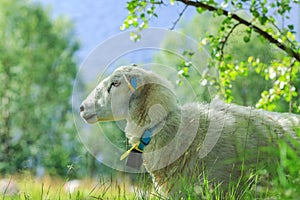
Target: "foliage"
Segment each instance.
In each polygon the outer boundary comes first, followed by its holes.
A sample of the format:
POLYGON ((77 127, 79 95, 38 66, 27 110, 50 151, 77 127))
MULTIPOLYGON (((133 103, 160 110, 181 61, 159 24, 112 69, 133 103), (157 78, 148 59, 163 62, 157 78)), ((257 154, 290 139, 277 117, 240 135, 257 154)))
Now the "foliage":
MULTIPOLYGON (((199 74, 195 74, 195 71, 190 67, 191 63, 200 71, 206 71, 207 59, 204 59, 199 52, 188 52, 186 51, 182 54, 185 60, 179 59, 175 59, 172 55, 161 53, 157 54, 155 58, 155 63, 161 63, 168 66, 175 66, 178 71, 178 75, 186 77, 194 90, 199 92, 197 100, 201 102, 210 100, 206 97, 208 93, 205 88, 209 84, 204 73, 200 74, 201 80, 199 80, 199 74), (200 82, 201 87, 198 86, 200 82)), ((255 69, 251 68, 249 64, 245 62, 245 66, 242 74, 236 74, 236 79, 232 81, 232 85, 231 89, 233 101, 238 104, 248 106, 254 106, 259 101, 261 92, 271 86, 271 80, 266 80, 256 73, 255 69), (251 88, 257 88, 254 90, 251 88)), ((273 58, 282 56, 282 53, 275 51, 273 47, 264 43, 254 34, 254 38, 246 44, 241 41, 243 37, 244 27, 239 27, 231 36, 231 37, 228 41, 228 45, 225 50, 234 57, 237 62, 241 62, 247 60, 249 56, 254 56, 267 63, 271 62, 273 58), (266 53, 261 54, 262 51, 266 53)), ((196 15, 191 21, 182 23, 182 27, 179 31, 194 38, 199 38, 200 42, 200 51, 205 51, 207 46, 206 41, 206 35, 214 35, 218 33, 218 28, 222 23, 222 19, 214 18, 210 13, 206 13, 200 16, 196 15), (207 27, 204 29, 201 27, 207 27)), ((182 49, 187 42, 185 41, 179 41, 171 37, 166 37, 166 38, 162 45, 162 49, 182 49)), ((186 97, 187 95, 180 95, 186 97)))
POLYGON ((294 113, 300 112, 299 92, 300 56, 300 44, 296 40, 294 26, 291 24, 279 24, 278 19, 286 20, 290 18, 290 10, 299 2, 298 0, 288 1, 277 1, 268 2, 264 0, 255 0, 251 1, 245 0, 225 0, 220 3, 213 0, 201 1, 181 0, 159 1, 131 0, 127 2, 127 8, 129 13, 122 26, 122 29, 133 27, 140 29, 147 28, 149 20, 154 16, 158 17, 154 10, 158 6, 171 6, 180 2, 187 6, 195 7, 199 14, 206 12, 212 13, 214 17, 218 17, 222 19, 221 23, 216 34, 209 34, 200 43, 204 42, 209 48, 211 58, 208 65, 209 69, 218 68, 218 78, 215 82, 215 76, 208 74, 205 78, 208 82, 215 85, 228 102, 233 101, 232 88, 233 82, 240 76, 248 77, 250 69, 260 75, 266 80, 271 82, 270 88, 262 91, 260 99, 255 106, 271 110, 287 110, 294 113), (256 33, 263 42, 272 46, 272 48, 280 50, 284 56, 276 57, 270 62, 266 62, 250 54, 246 60, 240 60, 233 56, 232 53, 227 51, 229 43, 229 41, 239 27, 244 27, 242 41, 248 43, 253 39, 256 33), (132 18, 134 23, 129 23, 132 18))
POLYGON ((0 49, 0 93, 1 99, 0 144, 1 148, 0 155, 0 173, 14 173, 22 170, 41 171, 45 170, 52 174, 64 175, 68 173, 68 165, 73 162, 80 151, 76 137, 76 132, 72 121, 70 100, 72 85, 76 75, 77 69, 74 59, 74 53, 78 48, 78 44, 74 38, 71 24, 62 18, 53 21, 41 6, 18 0, 2 0, 0 4, 0 36, 1 40, 0 49))
MULTIPOLYGON (((280 140, 279 145, 278 152, 280 165, 278 165, 276 169, 277 175, 275 179, 274 177, 273 183, 277 194, 278 192, 279 199, 297 199, 300 194, 300 171, 298 166, 300 166, 300 161, 299 157, 300 147, 299 140, 291 137, 286 140, 280 140)), ((298 129, 298 135, 297 133, 298 139, 300 136, 300 129, 298 129)))

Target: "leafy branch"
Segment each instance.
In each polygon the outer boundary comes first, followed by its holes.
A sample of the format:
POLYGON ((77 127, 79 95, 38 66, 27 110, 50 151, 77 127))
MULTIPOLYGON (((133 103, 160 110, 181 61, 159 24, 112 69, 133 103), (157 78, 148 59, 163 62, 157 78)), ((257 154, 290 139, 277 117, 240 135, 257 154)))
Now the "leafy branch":
POLYGON ((241 24, 243 24, 248 27, 251 28, 260 35, 271 43, 274 44, 284 51, 289 55, 293 57, 299 62, 300 62, 300 54, 298 53, 293 49, 289 47, 285 44, 276 39, 271 35, 267 32, 261 29, 261 28, 254 24, 242 18, 236 14, 225 10, 224 9, 215 7, 211 5, 206 4, 202 2, 196 1, 198 2, 187 0, 176 0, 190 6, 194 6, 195 7, 200 8, 214 12, 218 12, 217 13, 231 18, 236 20, 237 21, 241 24))
MULTIPOLYGON (((254 74, 264 77, 265 87, 261 87, 259 91, 260 99, 254 98, 251 104, 264 109, 273 110, 278 106, 284 105, 288 104, 289 111, 300 113, 300 93, 299 89, 300 79, 300 44, 296 40, 294 25, 290 24, 278 28, 277 21, 274 16, 279 16, 283 19, 289 19, 289 14, 294 3, 298 3, 299 0, 290 0, 286 1, 276 0, 272 1, 260 0, 225 0, 220 3, 214 0, 169 0, 170 4, 166 4, 163 0, 159 1, 151 0, 129 0, 127 3, 127 9, 129 13, 122 26, 121 30, 132 28, 139 30, 144 29, 148 27, 148 22, 154 17, 158 17, 156 7, 159 6, 165 6, 183 4, 182 11, 178 14, 178 18, 173 23, 172 30, 176 26, 189 6, 195 7, 200 15, 203 11, 209 11, 214 16, 221 16, 222 22, 217 33, 211 34, 207 31, 205 32, 206 36, 199 45, 209 45, 210 54, 205 75, 202 82, 208 83, 218 89, 228 102, 234 100, 235 91, 237 90, 237 82, 243 77, 251 78, 254 74), (246 33, 242 40, 246 43, 250 42, 259 42, 255 46, 263 45, 252 36, 253 31, 266 44, 272 44, 271 46, 265 45, 269 51, 261 53, 246 52, 240 57, 236 57, 233 53, 233 49, 225 47, 228 45, 233 46, 238 44, 229 42, 233 39, 241 40, 235 32, 237 30, 242 30, 238 33, 246 33), (245 17, 237 12, 242 10, 244 14, 252 14, 251 19, 245 17), (270 51, 274 44, 280 51, 270 51), (239 29, 240 25, 247 27, 239 29), (213 70, 217 68, 217 73, 213 70), (210 73, 211 68, 214 72, 210 73), (228 7, 232 10, 225 9, 228 7)), ((178 68, 180 74, 187 77, 190 73, 189 68, 184 61, 178 68)), ((138 34, 132 33, 132 37, 136 42, 139 38, 138 34)), ((247 105, 247 98, 243 98, 243 103, 247 105)), ((238 92, 243 92, 248 90, 240 88, 238 92)), ((253 49, 253 43, 249 47, 253 49)), ((247 80, 249 84, 251 80, 247 80)))

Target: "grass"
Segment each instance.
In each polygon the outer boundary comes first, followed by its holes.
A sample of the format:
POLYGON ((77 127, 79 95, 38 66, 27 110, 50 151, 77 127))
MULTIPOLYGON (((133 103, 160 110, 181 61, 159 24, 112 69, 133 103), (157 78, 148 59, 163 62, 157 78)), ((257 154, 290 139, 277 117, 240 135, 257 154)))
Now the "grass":
POLYGON ((80 186, 71 192, 66 190, 66 184, 68 181, 61 178, 47 176, 41 179, 35 178, 29 174, 22 174, 9 177, 6 177, 6 179, 16 183, 20 191, 15 195, 9 195, 9 189, 5 188, 4 194, 0 194, 0 200, 121 200, 140 199, 155 200, 162 199, 156 194, 151 194, 151 184, 148 177, 140 176, 138 182, 142 182, 137 188, 126 176, 120 175, 122 177, 118 179, 114 179, 111 177, 103 177, 96 179, 81 179, 80 182, 81 182, 80 186))
MULTIPOLYGON (((278 141, 278 149, 272 149, 273 156, 278 158, 276 163, 269 163, 270 167, 254 172, 250 176, 247 183, 242 192, 237 189, 241 186, 241 181, 237 184, 230 184, 226 194, 218 187, 212 188, 206 179, 203 180, 202 185, 189 187, 189 183, 194 180, 186 179, 179 180, 181 194, 184 194, 184 198, 175 197, 171 200, 183 199, 192 200, 199 199, 214 200, 228 199, 231 200, 246 199, 244 200, 260 199, 289 200, 299 199, 300 193, 300 143, 298 139, 288 138, 287 139, 278 141)), ((106 178, 100 178, 97 180, 87 179, 81 180, 82 184, 72 193, 65 190, 65 184, 67 180, 47 176, 42 179, 37 179, 28 174, 21 174, 23 175, 12 176, 11 179, 18 183, 20 191, 17 195, 9 196, 5 194, 0 196, 0 200, 86 200, 115 200, 157 200, 166 199, 154 191, 149 176, 141 174, 134 183, 124 176, 117 180, 110 177, 106 178)), ((300 138, 300 130, 297 138, 300 138)))
POLYGON ((53 200, 65 200, 100 199, 130 199, 135 198, 133 193, 129 187, 128 188, 129 183, 122 183, 115 181, 109 180, 102 178, 98 180, 86 179, 79 181, 81 182, 80 186, 71 192, 66 189, 66 185, 67 181, 59 178, 47 177, 40 179, 36 179, 29 175, 19 175, 11 178, 18 184, 20 191, 17 195, 10 196, 8 195, 0 195, 0 199, 5 200, 15 199, 18 200, 53 200))

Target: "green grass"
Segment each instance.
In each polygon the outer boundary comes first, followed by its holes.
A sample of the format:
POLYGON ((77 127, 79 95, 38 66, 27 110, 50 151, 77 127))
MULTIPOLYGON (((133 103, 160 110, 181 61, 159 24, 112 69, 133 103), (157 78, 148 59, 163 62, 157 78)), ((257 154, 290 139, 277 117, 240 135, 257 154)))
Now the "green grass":
MULTIPOLYGON (((202 185, 189 186, 187 183, 191 183, 192 179, 184 180, 186 179, 179 180, 177 184, 180 184, 180 192, 185 198, 175 197, 174 200, 181 199, 185 199, 192 200, 196 199, 217 200, 225 199, 234 200, 241 199, 245 200, 260 199, 276 199, 280 200, 290 199, 292 200, 300 198, 300 144, 299 140, 292 138, 278 141, 278 148, 272 149, 272 156, 276 157, 277 162, 269 163, 269 167, 252 173, 248 179, 247 183, 242 191, 237 189, 241 187, 242 181, 228 186, 228 190, 225 194, 218 186, 213 189, 205 178, 202 182, 202 185)), ((21 174, 23 175, 12 176, 11 179, 17 182, 21 191, 16 196, 0 195, 0 200, 86 200, 107 200, 158 200, 167 198, 161 196, 154 190, 149 176, 141 174, 138 179, 132 182, 128 177, 122 175, 118 176, 118 181, 110 177, 106 179, 102 178, 95 180, 88 179, 82 180, 83 184, 72 193, 65 191, 64 186, 67 181, 60 178, 46 177, 42 179, 36 179, 32 176, 28 174, 21 174)), ((300 138, 300 130, 297 138, 300 138)))
POLYGON ((67 180, 62 179, 48 176, 41 179, 37 179, 29 174, 22 174, 9 177, 8 178, 17 183, 20 190, 20 192, 16 195, 11 196, 7 194, 0 194, 0 200, 94 200, 121 200, 140 199, 155 200, 162 199, 156 193, 151 194, 151 184, 148 177, 140 176, 137 182, 141 182, 140 183, 139 187, 136 187, 137 183, 133 184, 128 177, 121 175, 119 179, 110 177, 104 178, 102 177, 96 180, 94 179, 82 179, 79 187, 75 191, 71 193, 65 190, 65 185, 67 180))
POLYGON ((89 179, 81 180, 81 184, 75 191, 71 193, 67 191, 64 186, 67 181, 59 178, 48 177, 41 179, 36 179, 31 176, 26 176, 22 175, 20 176, 12 177, 12 181, 13 180, 18 183, 20 191, 17 195, 12 196, 4 195, 0 195, 0 199, 7 200, 13 199, 20 200, 50 200, 54 199, 61 200, 102 199, 130 199, 134 198, 134 194, 127 189, 128 183, 118 183, 111 180, 103 180, 105 179, 93 180, 89 179))

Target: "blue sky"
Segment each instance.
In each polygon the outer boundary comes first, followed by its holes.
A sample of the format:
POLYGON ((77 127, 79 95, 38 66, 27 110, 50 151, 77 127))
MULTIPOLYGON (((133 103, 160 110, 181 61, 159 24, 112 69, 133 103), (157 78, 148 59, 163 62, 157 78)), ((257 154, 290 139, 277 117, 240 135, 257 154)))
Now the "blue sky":
MULTIPOLYGON (((81 63, 98 44, 103 42, 107 39, 121 32, 120 27, 127 14, 126 7, 126 1, 97 0, 64 0, 66 1, 58 0, 34 0, 42 3, 51 10, 53 17, 60 16, 65 16, 70 18, 75 24, 75 28, 76 34, 81 42, 81 50, 78 52, 79 60, 81 63)), ((162 27, 169 28, 172 26, 172 22, 176 20, 183 7, 181 6, 175 6, 173 7, 165 7, 162 9, 158 9, 159 19, 150 22, 150 26, 155 27, 162 27)), ((189 18, 195 14, 195 9, 189 8, 188 12, 186 12, 185 18, 189 18)))

